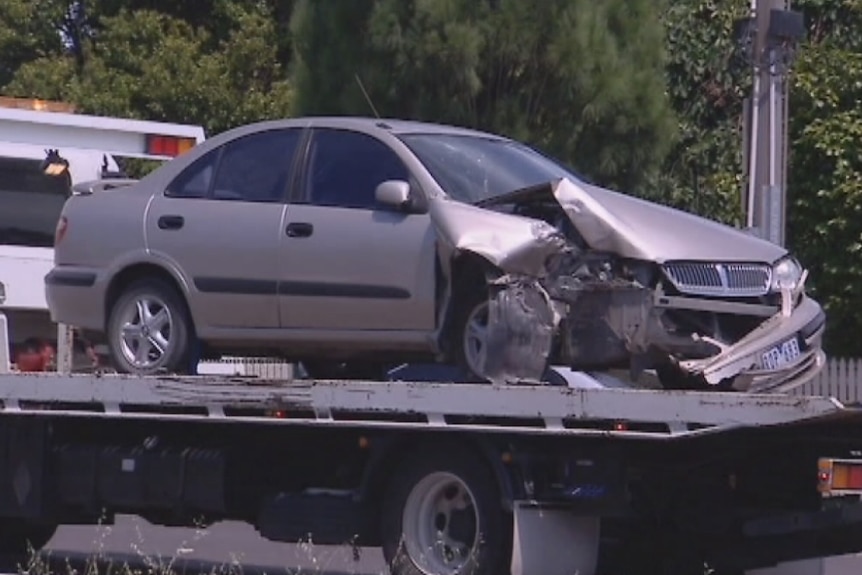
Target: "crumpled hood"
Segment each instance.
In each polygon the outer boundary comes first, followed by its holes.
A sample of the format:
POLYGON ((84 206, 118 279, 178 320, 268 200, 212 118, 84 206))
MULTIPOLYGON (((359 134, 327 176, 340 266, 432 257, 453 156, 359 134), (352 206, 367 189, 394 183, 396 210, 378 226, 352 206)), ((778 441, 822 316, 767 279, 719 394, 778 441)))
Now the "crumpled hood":
POLYGON ((450 249, 478 254, 503 270, 537 276, 542 274, 547 257, 564 250, 567 242, 561 233, 545 222, 524 217, 496 212, 445 198, 431 203, 431 215, 441 239, 450 249))
POLYGON ((621 256, 663 263, 667 261, 678 260, 761 262, 771 264, 788 253, 784 248, 735 228, 679 210, 588 184, 563 179, 550 183, 552 192, 584 239, 592 248, 612 252, 621 256))

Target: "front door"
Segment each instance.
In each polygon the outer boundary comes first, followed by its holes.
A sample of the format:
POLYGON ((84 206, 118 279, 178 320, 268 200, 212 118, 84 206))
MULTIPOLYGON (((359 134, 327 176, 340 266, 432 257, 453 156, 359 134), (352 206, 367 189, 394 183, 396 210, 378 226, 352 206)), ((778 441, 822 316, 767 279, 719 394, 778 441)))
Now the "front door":
POLYGON ((180 175, 164 194, 156 197, 147 215, 148 248, 172 262, 182 273, 190 288, 189 302, 200 330, 206 332, 207 328, 279 328, 276 269, 279 242, 292 163, 302 132, 298 129, 257 132, 234 140, 200 158, 180 175))
POLYGON ((281 325, 290 329, 355 330, 433 330, 435 323, 435 234, 428 214, 404 214, 376 204, 375 188, 385 180, 410 180, 405 165, 388 146, 375 138, 359 132, 331 129, 315 129, 312 133, 302 185, 301 201, 288 205, 279 254, 281 325))

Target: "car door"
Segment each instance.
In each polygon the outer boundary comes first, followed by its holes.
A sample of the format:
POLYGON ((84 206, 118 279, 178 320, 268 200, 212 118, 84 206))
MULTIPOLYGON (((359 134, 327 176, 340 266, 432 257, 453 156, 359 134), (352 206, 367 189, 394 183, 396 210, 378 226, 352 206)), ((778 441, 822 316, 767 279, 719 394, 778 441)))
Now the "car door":
POLYGON ((212 328, 278 328, 277 269, 280 231, 294 158, 302 132, 299 128, 261 131, 242 136, 203 156, 181 173, 164 194, 156 196, 147 214, 148 247, 153 253, 169 260, 180 270, 190 286, 190 304, 200 331, 212 328))
POLYGON ((282 327, 291 329, 352 330, 432 330, 435 324, 435 234, 428 214, 408 214, 377 204, 374 189, 385 180, 410 180, 407 168, 394 151, 381 141, 365 133, 339 129, 317 128, 312 131, 298 200, 288 205, 279 254, 280 285, 279 290, 282 327))

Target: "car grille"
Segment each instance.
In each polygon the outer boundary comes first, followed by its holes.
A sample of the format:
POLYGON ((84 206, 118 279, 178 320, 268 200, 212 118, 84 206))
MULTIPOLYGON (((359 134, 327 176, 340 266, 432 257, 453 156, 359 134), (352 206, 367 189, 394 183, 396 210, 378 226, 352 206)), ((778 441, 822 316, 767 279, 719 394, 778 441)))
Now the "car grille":
POLYGON ((709 296, 746 297, 762 296, 768 293, 771 282, 771 267, 760 264, 736 263, 670 262, 664 266, 665 273, 679 291, 688 294, 709 296))

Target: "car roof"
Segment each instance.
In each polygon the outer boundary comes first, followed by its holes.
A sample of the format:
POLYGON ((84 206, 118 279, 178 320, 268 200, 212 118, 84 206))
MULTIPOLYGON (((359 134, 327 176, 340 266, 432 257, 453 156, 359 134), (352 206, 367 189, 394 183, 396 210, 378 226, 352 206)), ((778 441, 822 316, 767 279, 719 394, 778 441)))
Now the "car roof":
POLYGON ((416 134, 432 134, 470 136, 504 140, 508 140, 505 137, 472 129, 442 124, 390 118, 377 118, 353 116, 309 116, 258 122, 244 126, 239 130, 248 131, 257 131, 263 129, 273 129, 299 127, 319 127, 352 129, 369 133, 384 132, 397 135, 416 134))

